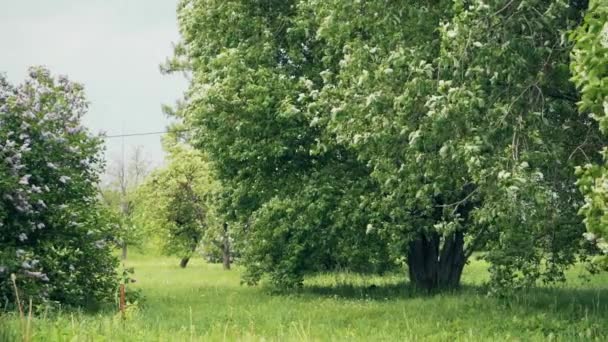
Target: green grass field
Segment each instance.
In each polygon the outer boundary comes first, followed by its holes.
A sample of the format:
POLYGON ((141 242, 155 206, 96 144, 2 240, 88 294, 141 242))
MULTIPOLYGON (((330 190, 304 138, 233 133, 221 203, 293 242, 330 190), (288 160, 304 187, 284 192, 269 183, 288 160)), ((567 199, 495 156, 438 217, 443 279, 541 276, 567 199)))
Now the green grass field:
MULTIPOLYGON (((271 294, 263 287, 248 287, 240 285, 238 267, 231 271, 223 271, 220 265, 211 265, 195 259, 187 269, 180 269, 176 259, 156 257, 133 256, 126 265, 136 267, 137 287, 141 288, 146 298, 144 305, 129 311, 126 322, 110 310, 94 314, 67 312, 35 318, 31 321, 32 341, 276 341, 374 340, 389 341, 466 341, 591 340, 608 341, 608 274, 597 275, 587 282, 576 276, 584 271, 578 269, 570 272, 568 283, 557 287, 535 289, 505 301, 486 296, 481 284, 487 276, 483 262, 475 261, 465 269, 463 289, 454 293, 431 296, 416 294, 408 288, 403 276, 397 274, 383 277, 345 274, 326 274, 307 279, 305 288, 290 295, 271 294)), ((2 316, 0 320, 0 340, 21 340, 18 316, 2 316)))

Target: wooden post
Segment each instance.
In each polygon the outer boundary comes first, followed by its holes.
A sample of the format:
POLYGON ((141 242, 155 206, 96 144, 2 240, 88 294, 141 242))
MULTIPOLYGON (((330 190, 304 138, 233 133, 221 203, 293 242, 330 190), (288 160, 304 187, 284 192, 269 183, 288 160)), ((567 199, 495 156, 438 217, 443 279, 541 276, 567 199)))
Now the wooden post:
POLYGON ((13 272, 13 274, 11 274, 11 278, 13 285, 14 291, 15 293, 16 303, 18 307, 20 316, 20 324, 22 336, 25 336, 25 320, 22 306, 20 300, 18 288, 16 282, 16 276, 13 272))
POLYGON ((125 290, 125 284, 120 284, 120 299, 119 308, 121 312, 122 319, 125 320, 126 318, 125 309, 126 305, 125 290))
POLYGON ((26 325, 26 332, 24 340, 24 342, 27 342, 31 341, 30 336, 30 330, 32 318, 32 300, 30 296, 29 305, 29 310, 28 317, 26 325))

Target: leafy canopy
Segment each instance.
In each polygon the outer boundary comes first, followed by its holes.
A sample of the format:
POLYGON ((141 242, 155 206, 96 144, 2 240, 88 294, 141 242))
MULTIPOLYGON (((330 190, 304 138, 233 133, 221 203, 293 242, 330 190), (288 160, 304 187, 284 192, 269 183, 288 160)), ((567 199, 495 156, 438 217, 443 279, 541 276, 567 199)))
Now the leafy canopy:
MULTIPOLYGON (((573 75, 572 79, 580 90, 581 98, 579 105, 580 110, 587 113, 599 123, 600 130, 605 134, 608 129, 608 2, 604 0, 590 1, 589 9, 581 26, 571 34, 576 44, 572 55, 573 57, 571 67, 573 75)), ((585 224, 588 230, 587 238, 597 244, 604 254, 608 254, 608 187, 606 186, 608 177, 608 169, 606 165, 608 151, 605 146, 601 149, 601 154, 604 159, 604 163, 586 163, 583 167, 576 169, 579 176, 578 184, 585 197, 585 203, 580 212, 585 218, 585 224)), ((603 259, 608 267, 608 258, 603 259)))
POLYGON ((218 224, 214 218, 213 203, 213 197, 219 187, 218 183, 213 177, 207 158, 200 152, 184 144, 166 141, 168 156, 167 165, 152 172, 137 191, 134 212, 134 219, 135 223, 143 226, 146 231, 157 237, 161 248, 166 254, 189 258, 196 250, 206 237, 213 236, 213 228, 218 224))

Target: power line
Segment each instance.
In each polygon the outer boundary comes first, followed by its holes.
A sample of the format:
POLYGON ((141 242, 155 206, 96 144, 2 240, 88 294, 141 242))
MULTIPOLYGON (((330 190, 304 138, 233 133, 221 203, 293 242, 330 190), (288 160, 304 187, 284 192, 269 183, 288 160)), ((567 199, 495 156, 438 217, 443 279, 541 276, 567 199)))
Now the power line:
POLYGON ((170 132, 167 131, 161 131, 157 132, 151 132, 135 133, 127 134, 111 135, 105 136, 102 138, 106 139, 119 138, 137 136, 156 135, 165 134, 170 132))
POLYGON ((123 134, 113 135, 109 135, 102 137, 105 139, 120 138, 138 136, 139 136, 160 135, 170 133, 177 133, 186 132, 190 130, 172 130, 170 131, 163 131, 149 132, 135 133, 123 134))

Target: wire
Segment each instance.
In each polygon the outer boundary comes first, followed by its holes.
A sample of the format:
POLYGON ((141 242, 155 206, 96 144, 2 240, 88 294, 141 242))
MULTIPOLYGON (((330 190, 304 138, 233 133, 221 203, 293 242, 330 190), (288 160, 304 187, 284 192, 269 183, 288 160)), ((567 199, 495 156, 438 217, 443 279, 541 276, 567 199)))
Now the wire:
POLYGON ((142 136, 155 135, 159 135, 171 133, 177 133, 186 132, 190 130, 172 130, 170 131, 162 131, 152 132, 132 133, 127 134, 109 135, 105 136, 102 138, 107 139, 120 138, 127 137, 142 136))
POLYGON ((153 135, 157 135, 169 133, 168 131, 164 131, 160 132, 161 131, 157 132, 153 132, 135 133, 127 134, 111 135, 105 136, 102 138, 106 139, 119 138, 125 137, 140 136, 153 135))

